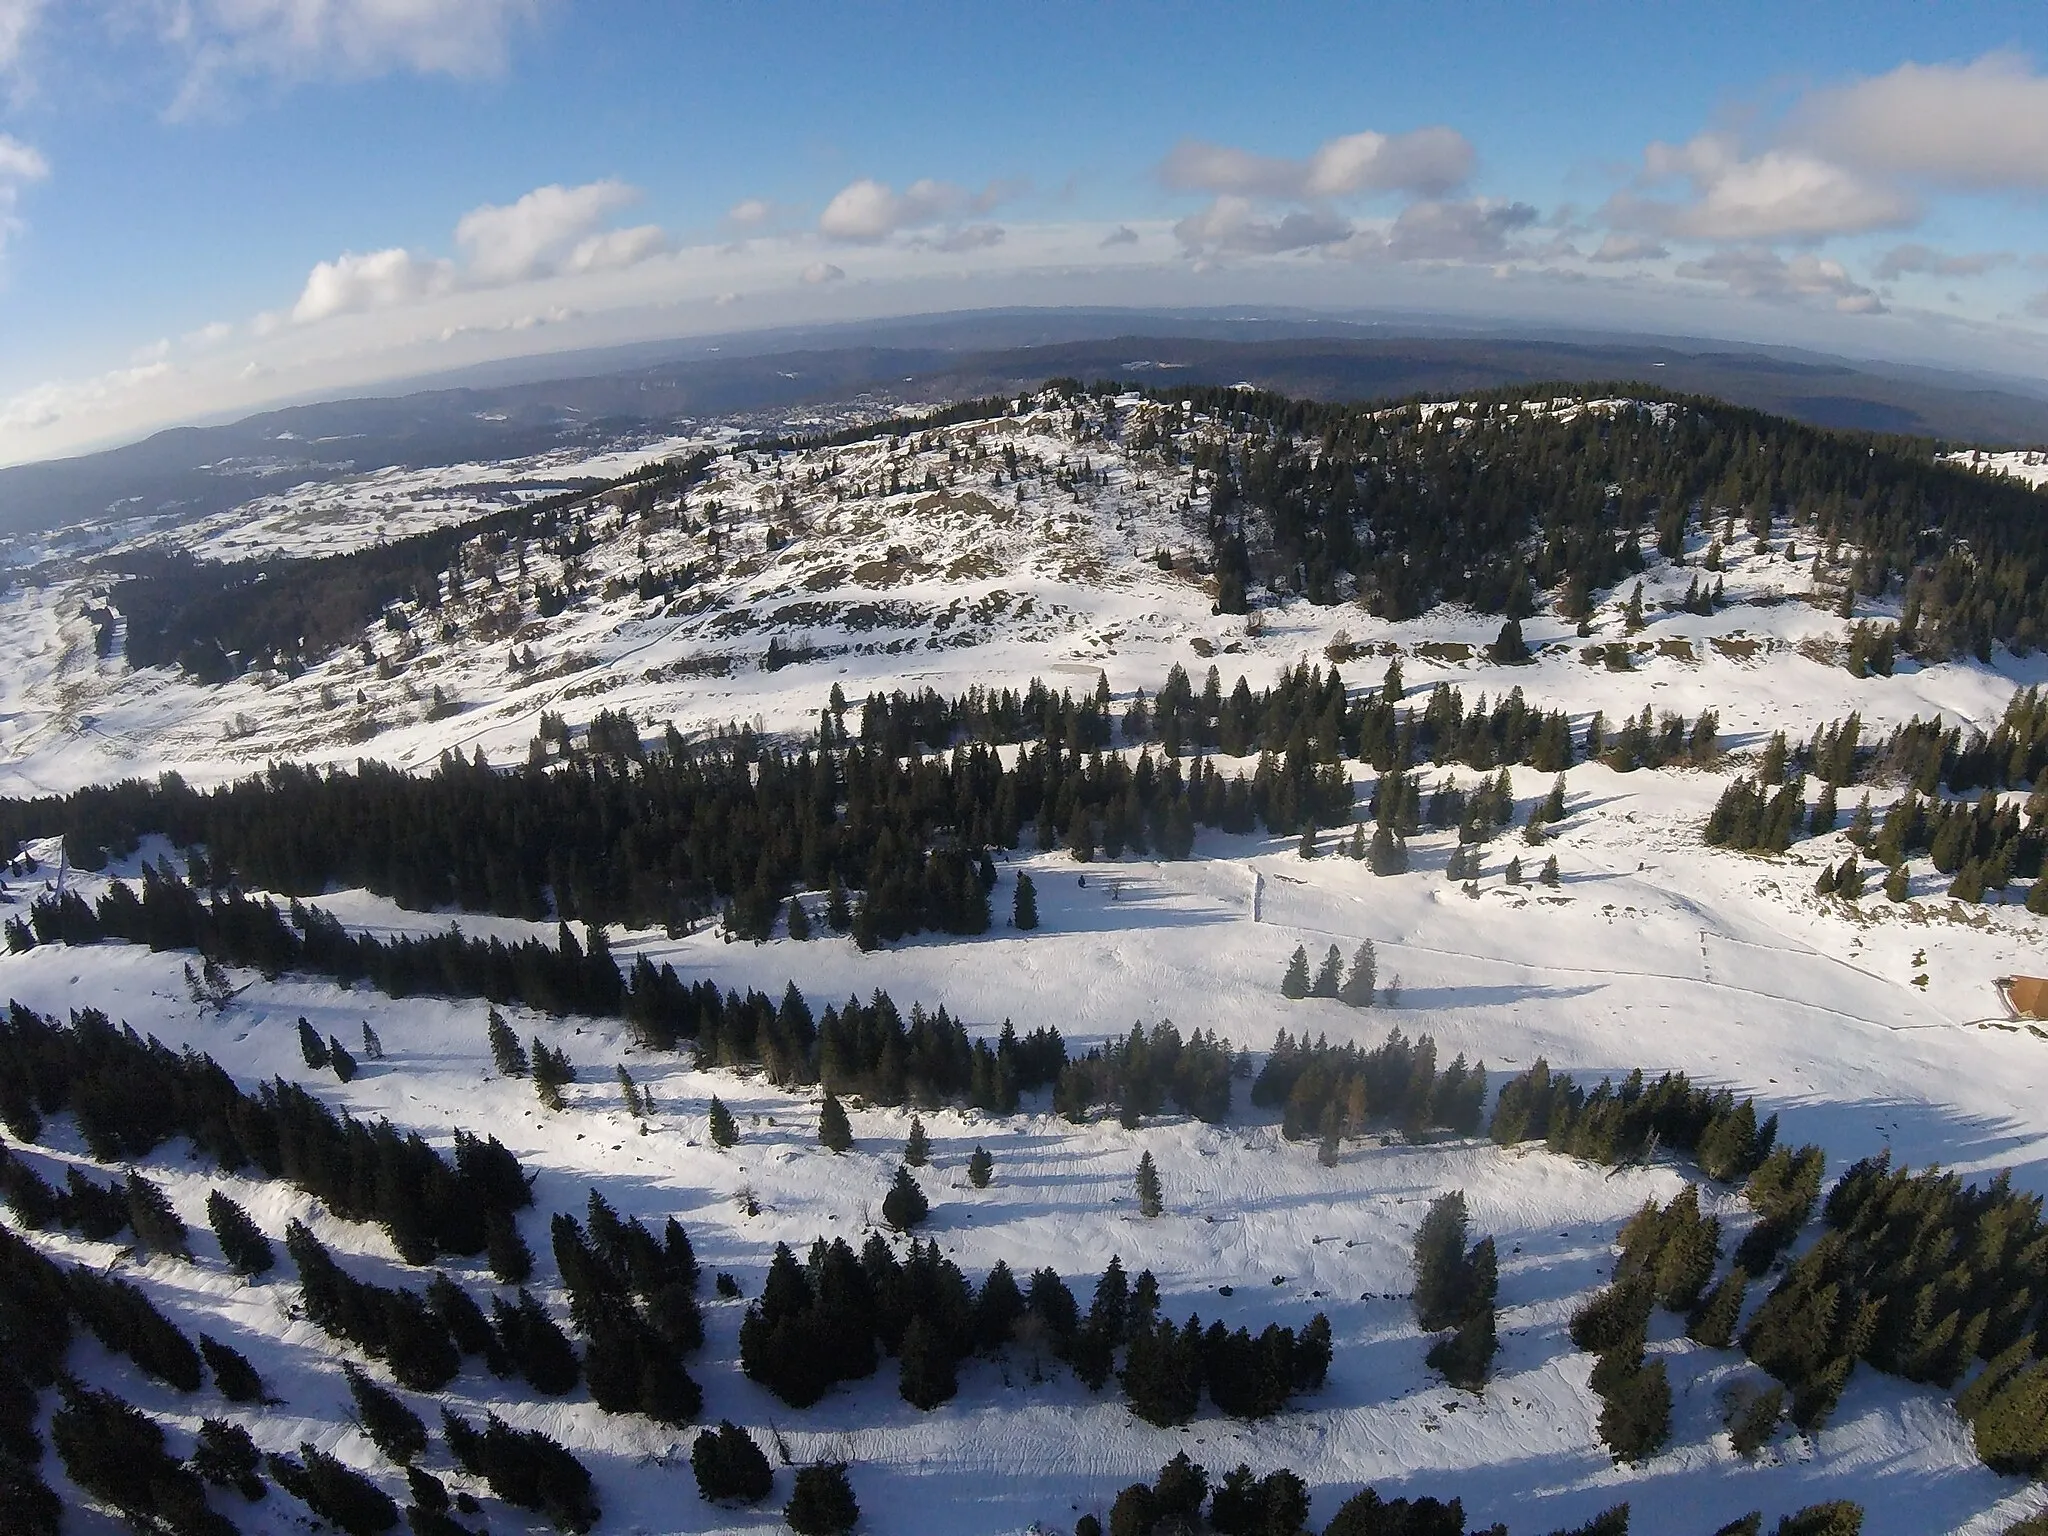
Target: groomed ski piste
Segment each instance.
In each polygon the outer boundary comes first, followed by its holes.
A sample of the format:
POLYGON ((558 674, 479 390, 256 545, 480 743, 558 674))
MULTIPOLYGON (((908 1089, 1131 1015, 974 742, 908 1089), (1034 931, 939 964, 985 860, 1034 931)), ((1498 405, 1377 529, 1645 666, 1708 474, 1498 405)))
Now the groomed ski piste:
MULTIPOLYGON (((601 541, 582 559, 581 599, 488 645, 378 627, 317 666, 209 687, 95 652, 91 607, 105 578, 52 561, 0 598, 0 790, 20 796, 172 770, 203 786, 285 759, 432 767, 446 749, 519 764, 545 711, 582 727, 599 708, 692 736, 735 720, 793 738, 814 727, 829 693, 1025 686, 1154 693, 1172 665, 1259 687, 1303 659, 1369 687, 1395 658, 1417 708, 1437 683, 1586 716, 1718 710, 1725 759, 1711 768, 1569 768, 1555 887, 1501 879, 1519 838, 1491 843, 1476 881, 1443 878, 1455 831, 1416 836, 1409 873, 1382 877, 1331 850, 1305 861, 1289 839, 1202 832, 1188 861, 1025 851, 999 862, 992 930, 972 939, 927 934, 864 953, 840 934, 754 943, 613 929, 612 951, 744 992, 798 986, 814 1009, 877 991, 964 1019, 977 1035, 1056 1024, 1074 1052, 1166 1019, 1262 1054, 1279 1030, 1374 1046, 1393 1028, 1485 1064, 1494 1087, 1540 1058, 1581 1082, 1679 1070, 1780 1116, 1780 1141, 1823 1146, 1829 1180, 1871 1153, 2048 1193, 2048 1034, 2007 1017, 1995 979, 2048 968, 2048 925, 2017 902, 1956 902, 1921 858, 1906 901, 1815 896, 1816 874, 1850 847, 1839 833, 1766 859, 1703 846, 1699 830, 1724 785, 1781 729, 1794 743, 1855 710, 1869 738, 1917 716, 1990 731, 2017 690, 2048 680, 2044 658, 2005 653, 1857 679, 1838 660, 1847 633, 1812 557, 1727 550, 1718 613, 1677 608, 1701 564, 1648 564, 1641 630, 1623 624, 1628 587, 1599 593, 1590 638, 1547 614, 1525 621, 1531 664, 1487 660, 1499 620, 1441 609, 1401 624, 1294 600, 1244 618, 1218 614, 1191 563, 1203 486, 1107 441, 1077 438, 1057 401, 993 420, 802 454, 723 453, 672 518, 601 541), (1371 941, 1399 996, 1367 1009, 1279 995, 1288 956, 1371 941), (697 582, 654 605, 605 583, 689 559, 697 582), (980 472, 1008 446, 1028 468, 1003 484, 937 483, 952 451, 980 472), (1020 870, 1035 880, 1041 925, 1027 934, 1005 923, 1020 870), (1028 471, 1086 460, 1091 481, 1057 485, 1028 471), (810 476, 826 462, 868 494, 839 498, 810 476), (764 670, 771 637, 799 659, 764 670)), ((546 1430, 590 1466, 610 1533, 776 1530, 794 1463, 846 1460, 867 1532, 1063 1532, 1182 1450, 1210 1471, 1292 1469, 1309 1484, 1317 1527, 1355 1490, 1462 1498, 1468 1523, 1542 1536, 1627 1500, 1638 1532, 1709 1532, 1744 1513, 1855 1499, 1871 1536, 1943 1531, 1991 1536, 2048 1502, 2039 1487, 1986 1469, 1945 1393, 1859 1367, 1825 1428, 1737 1456, 1723 1422, 1729 1393, 1765 1379, 1738 1351, 1701 1347, 1659 1311, 1650 1338, 1673 1383, 1670 1442, 1638 1466, 1610 1457, 1569 1317, 1612 1273, 1620 1224, 1701 1177, 1683 1156, 1609 1169, 1526 1144, 1352 1137, 1330 1167, 1236 1088, 1230 1119, 1064 1120, 1040 1092, 1015 1116, 929 1109, 924 1228, 976 1284, 1001 1259, 1021 1276, 1049 1264, 1085 1299, 1110 1256, 1159 1278, 1163 1314, 1258 1328, 1328 1314, 1336 1343, 1327 1385, 1262 1422, 1202 1414, 1164 1430, 1024 1349, 962 1364, 959 1396, 926 1414, 897 1397, 893 1364, 799 1412, 740 1374, 736 1333, 777 1243, 867 1239, 903 1150, 910 1110, 850 1105, 856 1147, 837 1155, 818 1144, 818 1099, 638 1047, 620 1022, 503 1010, 519 1033, 562 1048, 579 1074, 558 1112, 491 1068, 485 1005, 236 971, 225 1007, 194 1002, 179 953, 107 943, 0 956, 0 993, 48 1014, 88 1007, 220 1063, 247 1089, 279 1076, 362 1118, 386 1117, 446 1150, 455 1127, 497 1135, 537 1179, 522 1229, 539 1262, 531 1289, 564 1317, 546 1222, 598 1188, 623 1216, 683 1221, 705 1273, 730 1272, 742 1298, 705 1298, 704 1423, 732 1418, 771 1452, 776 1492, 755 1510, 704 1503, 689 1470, 690 1431, 599 1411, 583 1390, 550 1402, 469 1365, 444 1396, 456 1411, 546 1430), (1414 1229, 1434 1197, 1457 1189, 1500 1252, 1499 1353, 1483 1395, 1452 1389, 1429 1367, 1410 1299, 1414 1229), (298 1018, 348 1044, 372 1025, 385 1051, 346 1086, 302 1062, 298 1018), (1165 1211, 1141 1216, 1131 1177, 1143 1152, 1157 1162, 1165 1211), (739 1145, 714 1148, 705 1116, 713 1092, 739 1117, 739 1145), (622 1063, 654 1103, 635 1118, 614 1079, 622 1063), (975 1145, 995 1158, 986 1189, 964 1174, 975 1145)), ((352 1421, 341 1344, 303 1318, 289 1261, 254 1284, 229 1273, 205 1224, 208 1191, 227 1191, 277 1240, 296 1217, 364 1279, 421 1285, 377 1227, 339 1220, 289 1185, 224 1175, 174 1142, 142 1165, 194 1232, 190 1263, 44 1231, 38 1247, 138 1282, 187 1333, 212 1332, 249 1356, 280 1403, 243 1419, 266 1451, 316 1444, 403 1497, 403 1481, 352 1421)), ((357 931, 555 937, 555 923, 404 910, 364 891, 314 899, 357 931)), ((71 1368, 189 1434, 222 1403, 165 1389, 80 1333, 71 1368)), ((216 1498, 244 1532, 303 1532, 307 1509, 275 1487, 260 1505, 216 1498)), ((73 1162, 104 1176, 62 1115, 26 1156, 55 1184, 73 1162)), ((1701 1183, 1728 1250, 1754 1219, 1736 1189, 1701 1183)), ((101 873, 64 876, 86 898, 173 850, 153 841, 101 873)), ((119 1529, 79 1498, 46 1452, 72 1531, 119 1529)), ((9 894, 25 905, 60 866, 53 842, 9 894)), ((492 1532, 546 1530, 538 1517, 485 1498, 492 1532)), ((479 1297, 494 1288, 482 1260, 439 1264, 479 1297)), ((1513 769, 1518 804, 1542 798, 1552 776, 1513 769)), ((431 1399, 409 1395, 436 1430, 426 1465, 450 1472, 431 1399)), ((1350 763, 1362 819, 1373 770, 1350 763)))

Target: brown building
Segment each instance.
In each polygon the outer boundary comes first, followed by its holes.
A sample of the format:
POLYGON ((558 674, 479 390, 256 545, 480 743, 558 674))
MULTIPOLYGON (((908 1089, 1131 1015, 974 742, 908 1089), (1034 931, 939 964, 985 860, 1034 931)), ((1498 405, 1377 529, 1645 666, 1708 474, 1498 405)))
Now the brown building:
POLYGON ((2007 1000, 2013 1011, 2021 1017, 2048 1021, 2048 978, 2017 976, 2006 979, 2003 985, 2007 1000))

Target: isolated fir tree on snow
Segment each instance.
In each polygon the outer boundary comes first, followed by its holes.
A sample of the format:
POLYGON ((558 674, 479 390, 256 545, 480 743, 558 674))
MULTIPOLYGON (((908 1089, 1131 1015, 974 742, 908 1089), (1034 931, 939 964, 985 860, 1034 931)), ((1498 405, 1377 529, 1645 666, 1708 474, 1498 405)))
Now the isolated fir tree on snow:
POLYGON ((297 1022, 299 1042, 305 1066, 310 1070, 323 1070, 329 1065, 326 1045, 307 1019, 302 1015, 297 1022))
POLYGON ((929 1142, 920 1118, 913 1115, 905 1146, 903 1160, 906 1165, 913 1168, 926 1166, 929 1155, 929 1142))
POLYGON ((819 1143, 834 1153, 842 1153, 851 1149, 855 1143, 850 1122, 836 1096, 828 1092, 825 1096, 821 1107, 818 1134, 819 1143))
POLYGON ((1134 1185, 1142 1215, 1148 1218, 1155 1218, 1163 1213, 1163 1194, 1157 1168, 1148 1150, 1141 1157, 1134 1179, 1134 1185))
POLYGON ((1331 944, 1311 984, 1310 996, 1336 999, 1340 993, 1343 969, 1343 959, 1338 946, 1331 944))
POLYGON ((229 1401, 237 1403, 261 1403, 266 1395, 260 1376, 248 1359, 232 1348, 203 1333, 199 1336, 199 1352, 221 1395, 229 1401))
POLYGON ((809 915, 800 898, 791 896, 787 912, 787 934, 792 940, 804 941, 811 937, 811 927, 809 915))
POLYGON ((967 1169, 970 1182, 977 1188, 985 1188, 992 1178, 993 1168, 993 1159, 983 1146, 977 1144, 968 1161, 967 1169))
POLYGON ((1377 975, 1376 951, 1370 938, 1361 941, 1352 958, 1349 970, 1337 991, 1338 999, 1352 1007, 1370 1007, 1375 999, 1377 975))
POLYGON ((425 1452, 428 1438, 424 1423, 396 1394, 374 1381, 352 1362, 344 1362, 343 1369, 354 1403, 356 1421, 381 1452, 391 1461, 403 1467, 425 1452))
POLYGON ((714 1145, 722 1149, 733 1147, 740 1140, 740 1133, 736 1121, 729 1110, 715 1094, 709 1105, 709 1134, 714 1145))
POLYGON ((1280 989, 1283 996, 1295 1000, 1305 998, 1309 993, 1311 983, 1305 946, 1297 946, 1284 973, 1280 989))
POLYGON ((843 1462, 825 1462, 799 1468, 796 1473, 793 1495, 784 1508, 784 1517, 791 1530, 799 1536, 839 1536, 852 1530, 859 1520, 860 1512, 843 1462))
POLYGON ((329 1061, 338 1080, 344 1084, 350 1083, 358 1074, 358 1063, 337 1038, 330 1036, 327 1047, 329 1061))
POLYGON ((1039 922, 1034 881, 1027 872, 1019 871, 1013 900, 1013 925, 1020 930, 1034 930, 1039 922))
POLYGON ((929 1202, 905 1165, 899 1165, 891 1187, 882 1200, 882 1213, 885 1221, 900 1231, 907 1231, 921 1224, 929 1216, 929 1202))
POLYGON ((160 1187, 132 1171, 126 1177, 125 1190, 129 1226, 141 1245, 155 1252, 189 1258, 188 1232, 184 1223, 178 1216, 160 1187))
POLYGON ((770 1494, 774 1473, 765 1455, 749 1433, 729 1420, 721 1420, 715 1429, 702 1430, 692 1445, 691 1461, 701 1496, 708 1502, 756 1503, 770 1494))
POLYGON ((530 1069, 528 1054, 497 1008, 491 1008, 487 1027, 488 1041, 495 1067, 499 1075, 507 1077, 526 1075, 530 1069))

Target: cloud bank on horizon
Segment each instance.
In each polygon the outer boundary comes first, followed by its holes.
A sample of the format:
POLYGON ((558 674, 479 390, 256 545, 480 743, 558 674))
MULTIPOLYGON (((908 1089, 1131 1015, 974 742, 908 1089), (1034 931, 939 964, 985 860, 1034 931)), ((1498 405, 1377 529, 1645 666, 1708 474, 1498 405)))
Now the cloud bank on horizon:
MULTIPOLYGON (((15 314, 34 343, 0 351, 0 462, 46 456, 177 420, 513 354, 759 325, 1020 303, 1293 303, 1316 308, 1400 307, 1771 339, 2048 375, 2048 72, 2012 48, 1829 75, 1695 124, 1543 170, 1543 121, 1509 134, 1471 90, 1441 89, 1438 120, 1400 122, 1353 101, 1295 114, 1327 131, 1281 144, 1119 119, 1112 143, 1065 166, 923 123, 913 101, 878 103, 867 148, 857 130, 815 141, 792 166, 735 153, 704 177, 705 144, 678 145, 634 176, 587 152, 589 136, 444 146, 463 164, 401 210, 378 198, 374 173, 312 206, 318 229, 356 231, 289 266, 299 188, 284 180, 265 257, 228 261, 208 318, 185 325, 170 302, 135 318, 157 332, 77 342, 47 317, 93 300, 34 256, 44 227, 117 223, 120 210, 92 207, 92 152, 66 158, 82 115, 119 113, 76 92, 86 45, 115 39, 116 74, 147 107, 147 131, 202 162, 212 145, 276 131, 283 149, 342 124, 376 137, 380 103, 431 99, 498 116, 601 112, 605 100, 548 63, 586 22, 555 0, 108 0, 61 11, 42 0, 0 0, 0 335, 15 314), (710 197, 694 183, 737 178, 736 195, 710 197), (488 195, 448 202, 465 180, 488 195)), ((760 114, 782 111, 794 80, 754 94, 760 114)), ((205 228, 180 231, 186 252, 208 250, 205 228)), ((386 167, 413 185, 409 159, 386 167)))

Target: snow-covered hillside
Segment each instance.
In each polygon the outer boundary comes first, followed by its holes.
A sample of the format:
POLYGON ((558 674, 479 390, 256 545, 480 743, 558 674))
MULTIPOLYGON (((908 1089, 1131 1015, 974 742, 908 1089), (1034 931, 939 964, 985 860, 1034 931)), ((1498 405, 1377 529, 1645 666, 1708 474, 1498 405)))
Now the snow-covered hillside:
MULTIPOLYGON (((1724 762, 1625 773, 1584 761, 1565 772, 1566 814, 1535 848, 1510 835, 1486 846, 1476 879, 1445 879, 1456 831, 1420 833, 1404 875, 1274 838, 1204 831, 1187 861, 1020 851, 999 863, 992 931, 860 950, 843 935, 734 944, 717 931, 612 933, 616 958, 778 998, 792 981, 815 1008, 877 991, 961 1018, 978 1037, 1054 1023, 1076 1053, 1165 1019, 1260 1054, 1280 1030, 1373 1046, 1393 1027, 1487 1066, 1494 1086, 1540 1058, 1581 1080, 1680 1070, 1780 1116, 1783 1141, 1824 1147, 1829 1178, 1874 1152, 2048 1195, 2048 1031, 2009 1019, 1994 980, 2044 968, 2048 921, 2013 902, 1960 903, 1921 858, 1906 901, 1815 896, 1816 875, 1852 848, 1835 832, 1764 859, 1703 846, 1703 819, 1775 731, 1796 742, 1856 711, 1869 738, 1918 716, 1990 731, 2018 689, 2048 681, 2039 653, 1852 676, 1840 661, 1853 622, 1898 615, 1884 600, 1836 611, 1848 567, 1790 531, 1645 569, 1639 628, 1627 621, 1635 584, 1597 593, 1587 630, 1547 612, 1523 622, 1530 663, 1489 660, 1500 619, 1440 608, 1407 622, 1297 600, 1226 616, 1202 570, 1208 483, 1138 448, 1153 401, 1116 401, 1117 430, 1051 396, 1021 412, 800 453, 723 446, 703 480, 644 509, 608 501, 581 550, 471 548, 461 591, 307 667, 208 686, 97 650, 107 574, 54 563, 0 599, 0 794, 26 796, 172 770, 203 786, 285 759, 430 768, 446 750, 522 763, 544 714, 582 728, 602 708, 691 737, 737 719, 793 739, 814 728, 831 693, 1025 685, 1154 695, 1172 666, 1260 687, 1301 659, 1373 685, 1393 660, 1416 707, 1437 682, 1572 715, 1718 711, 1724 762), (1279 995, 1288 957, 1371 942, 1399 994, 1370 1009, 1279 995), (1021 873, 1035 880, 1041 927, 1005 923, 1021 873), (1718 612, 1683 606, 1703 574, 1725 586, 1718 612), (571 593, 561 612, 539 616, 540 583, 571 593)), ((1055 1267, 1083 1299, 1112 1254, 1158 1277, 1165 1314, 1258 1328, 1328 1314, 1336 1346, 1328 1383, 1269 1419, 1155 1428, 1027 1351, 962 1364, 959 1396, 926 1414, 897 1397, 894 1363, 799 1412, 739 1372, 737 1330, 778 1243, 870 1235, 911 1123, 907 1108, 853 1105, 854 1151, 818 1146, 818 1098, 639 1046, 620 1021, 503 1010, 520 1034, 563 1049, 579 1075, 558 1112, 491 1067, 485 1004, 238 971, 223 1007, 196 1002, 183 954, 110 943, 0 954, 0 996, 51 1014, 89 1006, 222 1065, 246 1090, 280 1076, 361 1117, 385 1116, 447 1151, 456 1126, 497 1135, 534 1176, 535 1295, 567 1318, 547 1220, 600 1188, 623 1215, 683 1221, 705 1272, 704 1421, 747 1426, 777 1463, 775 1496, 755 1511, 705 1504, 690 1473, 688 1433, 492 1378, 474 1360, 442 1397, 457 1412, 546 1430, 590 1466, 610 1533, 775 1530, 795 1462, 847 1460, 869 1533, 1066 1531, 1182 1450, 1211 1471, 1294 1469, 1309 1485, 1317 1528, 1358 1488, 1463 1498, 1468 1522, 1538 1536, 1628 1500, 1636 1533, 1706 1533, 1744 1514, 1854 1498, 1870 1536, 1996 1535, 2046 1502, 2039 1486, 1986 1469, 1946 1393, 1859 1368, 1827 1427, 1739 1457, 1723 1424, 1729 1394, 1764 1379, 1737 1351, 1705 1348, 1659 1312, 1650 1339, 1674 1392, 1670 1444, 1634 1467, 1609 1457, 1570 1315, 1611 1273, 1621 1223, 1700 1175, 1669 1151, 1620 1169, 1482 1138, 1352 1137, 1329 1166, 1238 1090, 1223 1125, 1175 1113, 1072 1124, 1040 1092, 1015 1116, 928 1109, 930 1235, 968 1276, 1055 1267), (1499 1357, 1483 1395, 1452 1390, 1429 1367, 1409 1296, 1414 1229, 1434 1196, 1459 1189, 1500 1252, 1499 1357), (370 1025, 384 1052, 345 1085, 302 1060, 298 1020, 351 1046, 370 1025), (1141 1153, 1157 1162, 1166 1211, 1141 1216, 1131 1181, 1141 1153), (739 1145, 713 1147, 707 1117, 714 1092, 739 1117, 739 1145), (629 1114, 614 1070, 623 1064, 653 1109, 629 1114), (977 1144, 996 1160, 986 1189, 964 1171, 977 1144)), ((222 1173, 173 1141, 141 1165, 195 1232, 191 1262, 51 1231, 44 1250, 134 1279, 188 1333, 213 1332, 255 1360, 280 1404, 242 1417, 266 1451, 316 1444, 402 1497, 403 1480, 352 1421, 341 1344, 304 1318, 292 1266, 238 1282, 205 1227, 208 1191, 227 1191, 277 1240, 297 1217, 365 1279, 423 1285, 386 1236, 279 1182, 222 1173)), ((434 525, 459 506, 374 477, 354 487, 269 499, 182 536, 210 556, 338 550, 434 525)), ((188 1436, 221 1402, 154 1383, 81 1333, 73 1365, 188 1436)), ((409 912, 365 891, 330 891, 317 902, 358 933, 441 932, 458 914, 409 912)), ((261 1505, 215 1499, 251 1535, 305 1531, 306 1509, 276 1488, 261 1505)), ((25 1157, 53 1183, 91 1159, 61 1115, 25 1157)), ((154 838, 103 873, 64 875, 87 901, 174 850, 154 838)), ((466 934, 555 942, 556 925, 460 913, 466 934)), ((42 891, 61 863, 54 838, 10 882, 16 903, 42 891)), ((1733 1188, 1703 1191, 1732 1243, 1756 1218, 1733 1188)), ((433 1397, 408 1393, 435 1436, 425 1464, 452 1476, 433 1397)), ((540 1518, 485 1499, 491 1532, 543 1531, 540 1518)), ((480 1297, 494 1288, 480 1259, 441 1264, 480 1297)), ((1513 767, 1517 803, 1540 800, 1553 776, 1513 767)), ((112 1532, 110 1518, 74 1508, 67 1530, 112 1532)), ((1348 763, 1362 811, 1375 774, 1348 763)))
POLYGON ((1979 472, 2012 477, 2037 488, 2048 483, 2048 453, 2038 449, 1997 451, 1976 449, 1957 451, 1944 456, 1950 462, 1961 464, 1979 472))

